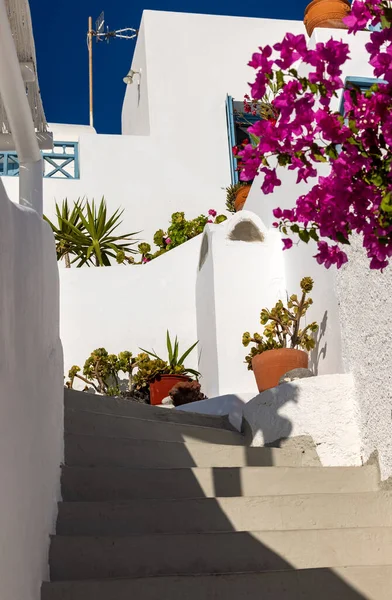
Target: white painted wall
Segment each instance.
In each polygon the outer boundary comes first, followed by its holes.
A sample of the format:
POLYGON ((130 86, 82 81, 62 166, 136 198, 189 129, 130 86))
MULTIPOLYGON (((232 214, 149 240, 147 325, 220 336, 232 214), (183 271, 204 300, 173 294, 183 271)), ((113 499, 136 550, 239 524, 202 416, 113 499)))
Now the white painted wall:
POLYGON ((0 596, 2 600, 39 600, 41 581, 48 577, 48 558, 49 534, 53 532, 59 494, 60 465, 63 455, 63 375, 62 352, 59 336, 59 315, 58 276, 53 238, 49 228, 34 211, 15 205, 8 200, 3 186, 0 181, 0 423, 0 528, 2 540, 0 567, 0 596))
POLYGON ((318 454, 323 466, 358 466, 362 464, 360 434, 358 423, 358 412, 353 379, 351 375, 340 374, 308 378, 284 384, 260 394, 244 405, 243 415, 249 425, 252 435, 252 446, 260 446, 285 438, 303 436, 310 436, 316 445, 318 454))
POLYGON ((378 449, 382 480, 392 476, 392 342, 390 331, 392 308, 392 270, 389 266, 383 273, 369 270, 369 261, 361 245, 361 240, 356 238, 349 249, 349 261, 336 276, 342 328, 343 344, 343 355, 346 370, 352 372, 355 378, 357 397, 361 413, 362 450, 366 459, 373 452, 378 449))
MULTIPOLYGON (((172 337, 179 334, 180 350, 184 351, 197 340, 195 293, 197 266, 201 235, 145 265, 113 266, 109 268, 60 269, 61 311, 61 336, 64 350, 65 374, 74 363, 82 367, 93 349, 104 346, 111 354, 130 349, 136 356, 140 346, 148 350, 154 349, 163 358, 167 357, 166 342, 166 330, 168 329, 172 337)), ((188 357, 187 366, 197 369, 197 354, 196 350, 188 357)))
MULTIPOLYGON (((318 264, 314 258, 317 251, 317 245, 312 241, 307 245, 302 242, 296 242, 292 249, 285 251, 280 250, 285 283, 284 294, 300 293, 299 284, 303 276, 311 276, 314 280, 315 284, 311 294, 314 303, 308 312, 305 322, 318 321, 320 328, 317 337, 317 344, 315 349, 311 354, 311 366, 316 374, 340 373, 344 371, 342 362, 341 339, 338 306, 335 287, 335 274, 333 269, 328 270, 318 264)), ((279 207, 283 209, 294 207, 296 199, 307 191, 314 182, 296 184, 296 173, 278 167, 278 173, 282 183, 272 194, 264 195, 260 188, 264 177, 256 177, 246 203, 246 209, 253 211, 260 216, 265 227, 280 237, 280 233, 271 226, 275 220, 272 212, 274 208, 279 207)), ((280 249, 282 244, 280 240, 280 249)))
POLYGON ((253 373, 248 371, 244 359, 247 349, 242 346, 242 336, 245 331, 260 331, 260 312, 263 307, 273 305, 284 292, 282 272, 280 262, 280 250, 276 251, 276 236, 274 232, 268 235, 261 221, 255 214, 245 211, 241 211, 219 226, 209 224, 204 231, 208 244, 208 250, 197 281, 197 308, 198 336, 202 351, 199 361, 200 370, 204 376, 204 385, 208 396, 224 395, 234 392, 258 392, 253 373), (259 235, 264 236, 264 241, 231 240, 230 236, 238 225, 245 222, 251 225, 259 235))
MULTIPOLYGON (((124 86, 125 97, 122 119, 124 136, 91 135, 91 129, 74 126, 68 137, 79 139, 81 180, 44 179, 44 211, 49 217, 54 215, 54 198, 60 203, 66 196, 70 202, 81 196, 100 199, 104 194, 110 209, 125 208, 123 232, 143 231, 141 236, 150 242, 157 229, 166 228, 173 212, 183 210, 189 218, 213 208, 223 212, 225 205, 225 188, 230 182, 230 172, 225 107, 227 93, 241 100, 253 71, 247 65, 251 55, 261 43, 273 43, 288 30, 304 32, 303 23, 292 21, 145 11, 132 64, 134 71, 143 70, 138 91, 138 75, 132 85, 124 86)), ((9 195, 15 202, 17 197, 17 180, 7 176, 5 183, 9 195)), ((55 139, 63 139, 67 132, 63 126, 52 127, 55 139)))

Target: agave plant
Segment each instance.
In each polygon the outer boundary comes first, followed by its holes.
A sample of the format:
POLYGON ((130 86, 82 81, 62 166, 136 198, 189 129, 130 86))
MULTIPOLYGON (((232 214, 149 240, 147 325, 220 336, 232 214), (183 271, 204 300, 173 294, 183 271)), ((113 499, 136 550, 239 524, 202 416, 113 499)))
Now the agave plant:
POLYGON ((71 267, 70 257, 74 252, 74 244, 63 236, 71 236, 73 231, 72 227, 82 230, 83 226, 80 218, 79 209, 83 209, 83 201, 79 199, 75 202, 72 211, 69 207, 67 197, 63 202, 61 208, 56 202, 56 213, 58 225, 53 224, 44 214, 43 218, 48 222, 52 229, 55 238, 57 258, 58 262, 64 258, 67 269, 71 267))
POLYGON ((59 241, 67 250, 68 255, 75 255, 70 264, 77 263, 77 268, 84 265, 105 266, 111 266, 110 258, 117 260, 119 256, 124 258, 121 262, 125 262, 128 254, 136 254, 137 250, 131 247, 138 241, 133 237, 137 232, 118 235, 114 235, 115 230, 122 224, 121 217, 124 211, 117 209, 112 215, 108 215, 106 202, 103 197, 98 207, 94 201, 76 202, 72 212, 67 219, 64 204, 61 211, 56 207, 60 227, 56 228, 47 219, 59 241))
MULTIPOLYGON (((192 374, 197 378, 201 375, 198 371, 184 367, 185 360, 198 344, 198 340, 179 357, 179 344, 177 336, 176 337, 173 344, 168 330, 167 332, 166 341, 168 354, 168 358, 167 360, 170 370, 169 372, 174 374, 180 372, 183 374, 192 374)), ((160 358, 156 353, 139 348, 144 352, 162 362, 164 359, 160 358)))

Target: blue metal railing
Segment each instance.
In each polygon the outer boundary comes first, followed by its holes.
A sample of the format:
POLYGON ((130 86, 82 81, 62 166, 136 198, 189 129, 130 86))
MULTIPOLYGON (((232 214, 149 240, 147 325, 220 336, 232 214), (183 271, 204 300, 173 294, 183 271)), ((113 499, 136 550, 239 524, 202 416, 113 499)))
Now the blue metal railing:
MULTIPOLYGON (((44 178, 74 179, 79 179, 80 175, 79 166, 79 153, 78 142, 67 142, 53 141, 53 152, 42 152, 44 168, 44 178)), ((14 152, 0 152, 0 176, 19 176, 19 163, 17 154, 14 152)))

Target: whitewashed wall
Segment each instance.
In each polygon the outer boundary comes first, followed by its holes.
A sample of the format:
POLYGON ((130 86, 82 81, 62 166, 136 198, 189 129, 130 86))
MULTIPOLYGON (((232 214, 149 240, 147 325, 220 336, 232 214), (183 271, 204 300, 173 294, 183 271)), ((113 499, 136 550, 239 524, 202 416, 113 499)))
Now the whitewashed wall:
POLYGON ((2 542, 0 569, 0 596, 2 600, 39 600, 41 581, 48 577, 48 558, 49 534, 53 533, 59 495, 60 467, 63 456, 63 374, 62 351, 59 336, 59 310, 58 275, 53 238, 50 229, 33 211, 13 204, 7 199, 3 186, 0 181, 0 447, 0 527, 2 542))
POLYGON ((245 331, 261 331, 260 312, 263 307, 273 305, 284 293, 284 281, 282 269, 280 248, 276 246, 276 232, 268 234, 260 219, 253 212, 241 211, 219 226, 209 224, 205 230, 197 283, 197 309, 198 337, 201 351, 199 368, 204 377, 204 383, 207 395, 214 396, 234 393, 258 393, 253 373, 248 370, 244 359, 249 350, 242 346, 242 336, 245 331), (253 239, 247 239, 248 234, 253 235, 253 239))
MULTIPOLYGON (((167 357, 166 342, 167 328, 172 336, 179 335, 180 349, 184 351, 197 340, 195 289, 200 240, 200 236, 145 265, 114 266, 109 268, 60 269, 61 309, 61 336, 64 350, 65 374, 74 363, 82 367, 91 350, 104 346, 111 354, 130 349, 135 355, 140 352, 139 347, 155 351, 163 358, 167 357)), ((197 353, 195 349, 187 361, 187 366, 197 368, 197 353)))
POLYGON ((383 273, 369 270, 369 261, 361 245, 361 241, 357 237, 348 252, 349 262, 336 274, 343 338, 343 354, 346 371, 354 373, 357 397, 361 413, 360 419, 363 453, 365 460, 376 450, 378 450, 382 476, 383 480, 392 476, 392 340, 390 329, 392 310, 392 270, 389 266, 383 273))
MULTIPOLYGON (((225 207, 225 187, 231 183, 225 107, 226 94, 231 94, 241 101, 253 71, 247 65, 251 55, 261 43, 272 43, 283 36, 286 30, 304 31, 303 23, 291 21, 145 11, 131 67, 136 71, 142 68, 140 91, 136 75, 132 85, 124 86, 125 97, 122 118, 124 136, 93 135, 89 128, 77 127, 69 131, 60 126, 53 127, 55 140, 67 135, 80 140, 80 180, 44 179, 44 211, 49 216, 53 215, 55 198, 59 203, 66 197, 71 201, 83 196, 99 199, 104 195, 111 209, 125 207, 123 232, 142 231, 142 237, 151 242, 156 229, 166 228, 172 213, 181 209, 191 218, 213 207, 222 212, 225 207)), ((17 200, 17 178, 6 177, 5 184, 12 200, 17 200)))

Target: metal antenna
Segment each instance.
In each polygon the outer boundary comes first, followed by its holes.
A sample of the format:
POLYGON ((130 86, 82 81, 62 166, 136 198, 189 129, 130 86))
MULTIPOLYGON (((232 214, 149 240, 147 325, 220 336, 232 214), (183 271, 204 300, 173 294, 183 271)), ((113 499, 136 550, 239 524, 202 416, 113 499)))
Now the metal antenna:
POLYGON ((109 30, 108 26, 105 32, 105 23, 104 12, 101 12, 95 23, 95 30, 92 26, 92 17, 88 17, 88 24, 87 41, 89 57, 89 120, 91 128, 93 125, 93 42, 92 44, 94 36, 97 42, 101 42, 106 41, 108 44, 112 38, 118 38, 130 40, 136 38, 138 34, 138 30, 131 28, 126 28, 115 30, 109 30))

